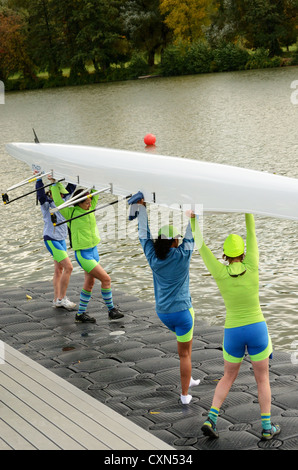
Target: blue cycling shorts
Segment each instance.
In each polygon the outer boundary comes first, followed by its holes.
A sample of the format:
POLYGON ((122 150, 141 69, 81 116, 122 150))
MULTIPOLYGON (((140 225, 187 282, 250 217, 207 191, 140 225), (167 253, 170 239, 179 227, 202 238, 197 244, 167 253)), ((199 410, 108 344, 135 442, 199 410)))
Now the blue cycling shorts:
POLYGON ((158 316, 163 323, 172 331, 176 334, 177 340, 179 342, 186 342, 191 341, 193 337, 194 319, 194 312, 193 308, 192 308, 181 311, 172 313, 163 314, 157 313, 158 316))
POLYGON ((90 273, 99 263, 99 256, 98 251, 96 245, 95 247, 88 249, 79 250, 75 251, 75 257, 79 265, 88 273, 90 273))
POLYGON ((234 328, 227 328, 224 330, 223 351, 224 359, 230 362, 237 363, 242 362, 246 349, 252 361, 260 361, 272 356, 272 345, 270 335, 269 336, 266 321, 256 323, 234 328))

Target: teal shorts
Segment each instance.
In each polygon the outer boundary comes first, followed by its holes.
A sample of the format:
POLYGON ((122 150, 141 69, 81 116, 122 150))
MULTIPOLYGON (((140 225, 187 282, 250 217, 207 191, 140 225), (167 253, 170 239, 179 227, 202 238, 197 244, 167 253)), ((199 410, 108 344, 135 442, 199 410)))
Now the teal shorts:
POLYGON ((75 251, 75 257, 78 263, 83 269, 85 272, 90 273, 99 263, 99 256, 98 251, 96 246, 94 247, 89 249, 79 250, 75 251))
POLYGON ((68 257, 67 250, 67 248, 65 240, 44 240, 45 245, 47 249, 53 257, 53 259, 59 263, 68 257))
POLYGON ((194 321, 194 312, 193 307, 182 311, 171 313, 164 314, 158 313, 157 314, 160 319, 169 329, 175 333, 178 342, 187 342, 191 341, 193 337, 194 321))
POLYGON ((251 361, 260 361, 272 356, 272 345, 270 335, 269 336, 266 321, 256 323, 234 328, 227 328, 224 330, 223 353, 224 359, 229 362, 236 363, 242 362, 246 349, 250 357, 251 361))

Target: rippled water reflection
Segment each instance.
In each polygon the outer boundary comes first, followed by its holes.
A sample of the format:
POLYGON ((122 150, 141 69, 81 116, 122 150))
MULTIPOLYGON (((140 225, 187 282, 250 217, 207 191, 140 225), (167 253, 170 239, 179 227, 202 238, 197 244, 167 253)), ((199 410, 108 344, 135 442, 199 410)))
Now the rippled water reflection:
MULTIPOLYGON (((0 105, 1 145, 0 189, 3 190, 31 174, 27 166, 10 158, 5 152, 4 145, 10 141, 33 141, 32 127, 34 127, 41 141, 92 145, 144 151, 143 136, 150 131, 157 136, 156 153, 197 159, 245 167, 298 178, 297 151, 298 106, 291 104, 291 81, 298 79, 298 67, 280 69, 145 80, 71 88, 13 93, 6 94, 6 105, 0 105)), ((293 341, 298 339, 298 308, 297 287, 298 271, 297 222, 256 217, 256 223, 260 254, 260 293, 262 306, 276 348, 290 350, 293 341)), ((33 195, 0 209, 1 242, 1 264, 0 287, 18 285, 28 281, 52 280, 52 264, 42 242, 42 217, 33 195)), ((126 227, 129 236, 110 239, 102 218, 104 214, 96 215, 103 240, 99 247, 102 264, 110 273, 115 287, 129 291, 143 299, 154 301, 151 274, 137 240, 135 222, 126 227)), ((199 255, 194 253, 191 269, 191 288, 196 315, 208 320, 212 324, 223 325, 225 312, 223 303, 213 279, 208 275, 199 255)), ((224 238, 232 231, 245 235, 244 215, 209 215, 204 217, 204 236, 211 249, 220 257, 224 238)), ((75 272, 80 272, 71 252, 75 272)))

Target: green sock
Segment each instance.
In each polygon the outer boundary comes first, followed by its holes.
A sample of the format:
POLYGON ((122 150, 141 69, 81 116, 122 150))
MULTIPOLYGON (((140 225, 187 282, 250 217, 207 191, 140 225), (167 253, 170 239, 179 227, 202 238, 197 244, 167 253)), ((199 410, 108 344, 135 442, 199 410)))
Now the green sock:
POLYGON ((212 420, 214 423, 216 425, 219 412, 219 409, 215 407, 211 407, 209 412, 208 414, 208 418, 212 420))
POLYGON ((265 430, 270 430, 272 426, 271 423, 271 413, 261 413, 262 427, 265 430))

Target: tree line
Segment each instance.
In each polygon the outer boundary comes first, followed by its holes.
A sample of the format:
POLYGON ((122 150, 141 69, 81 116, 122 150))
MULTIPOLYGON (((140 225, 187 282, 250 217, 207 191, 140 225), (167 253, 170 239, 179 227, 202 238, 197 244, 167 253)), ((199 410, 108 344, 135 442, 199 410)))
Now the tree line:
POLYGON ((68 83, 82 83, 91 79, 95 81, 128 78, 148 73, 153 70, 156 55, 161 59, 160 72, 169 76, 171 67, 179 55, 181 68, 174 67, 173 73, 193 73, 193 68, 183 67, 183 62, 196 60, 190 52, 199 51, 201 67, 204 71, 204 54, 209 71, 218 70, 213 66, 217 51, 224 51, 227 63, 237 50, 241 63, 249 60, 248 51, 262 50, 268 59, 282 55, 282 48, 287 48, 297 42, 297 22, 298 0, 95 0, 0 0, 0 79, 5 82, 16 73, 23 83, 39 83, 38 73, 45 72, 49 83, 58 84, 65 81, 64 69, 68 68, 68 83))

